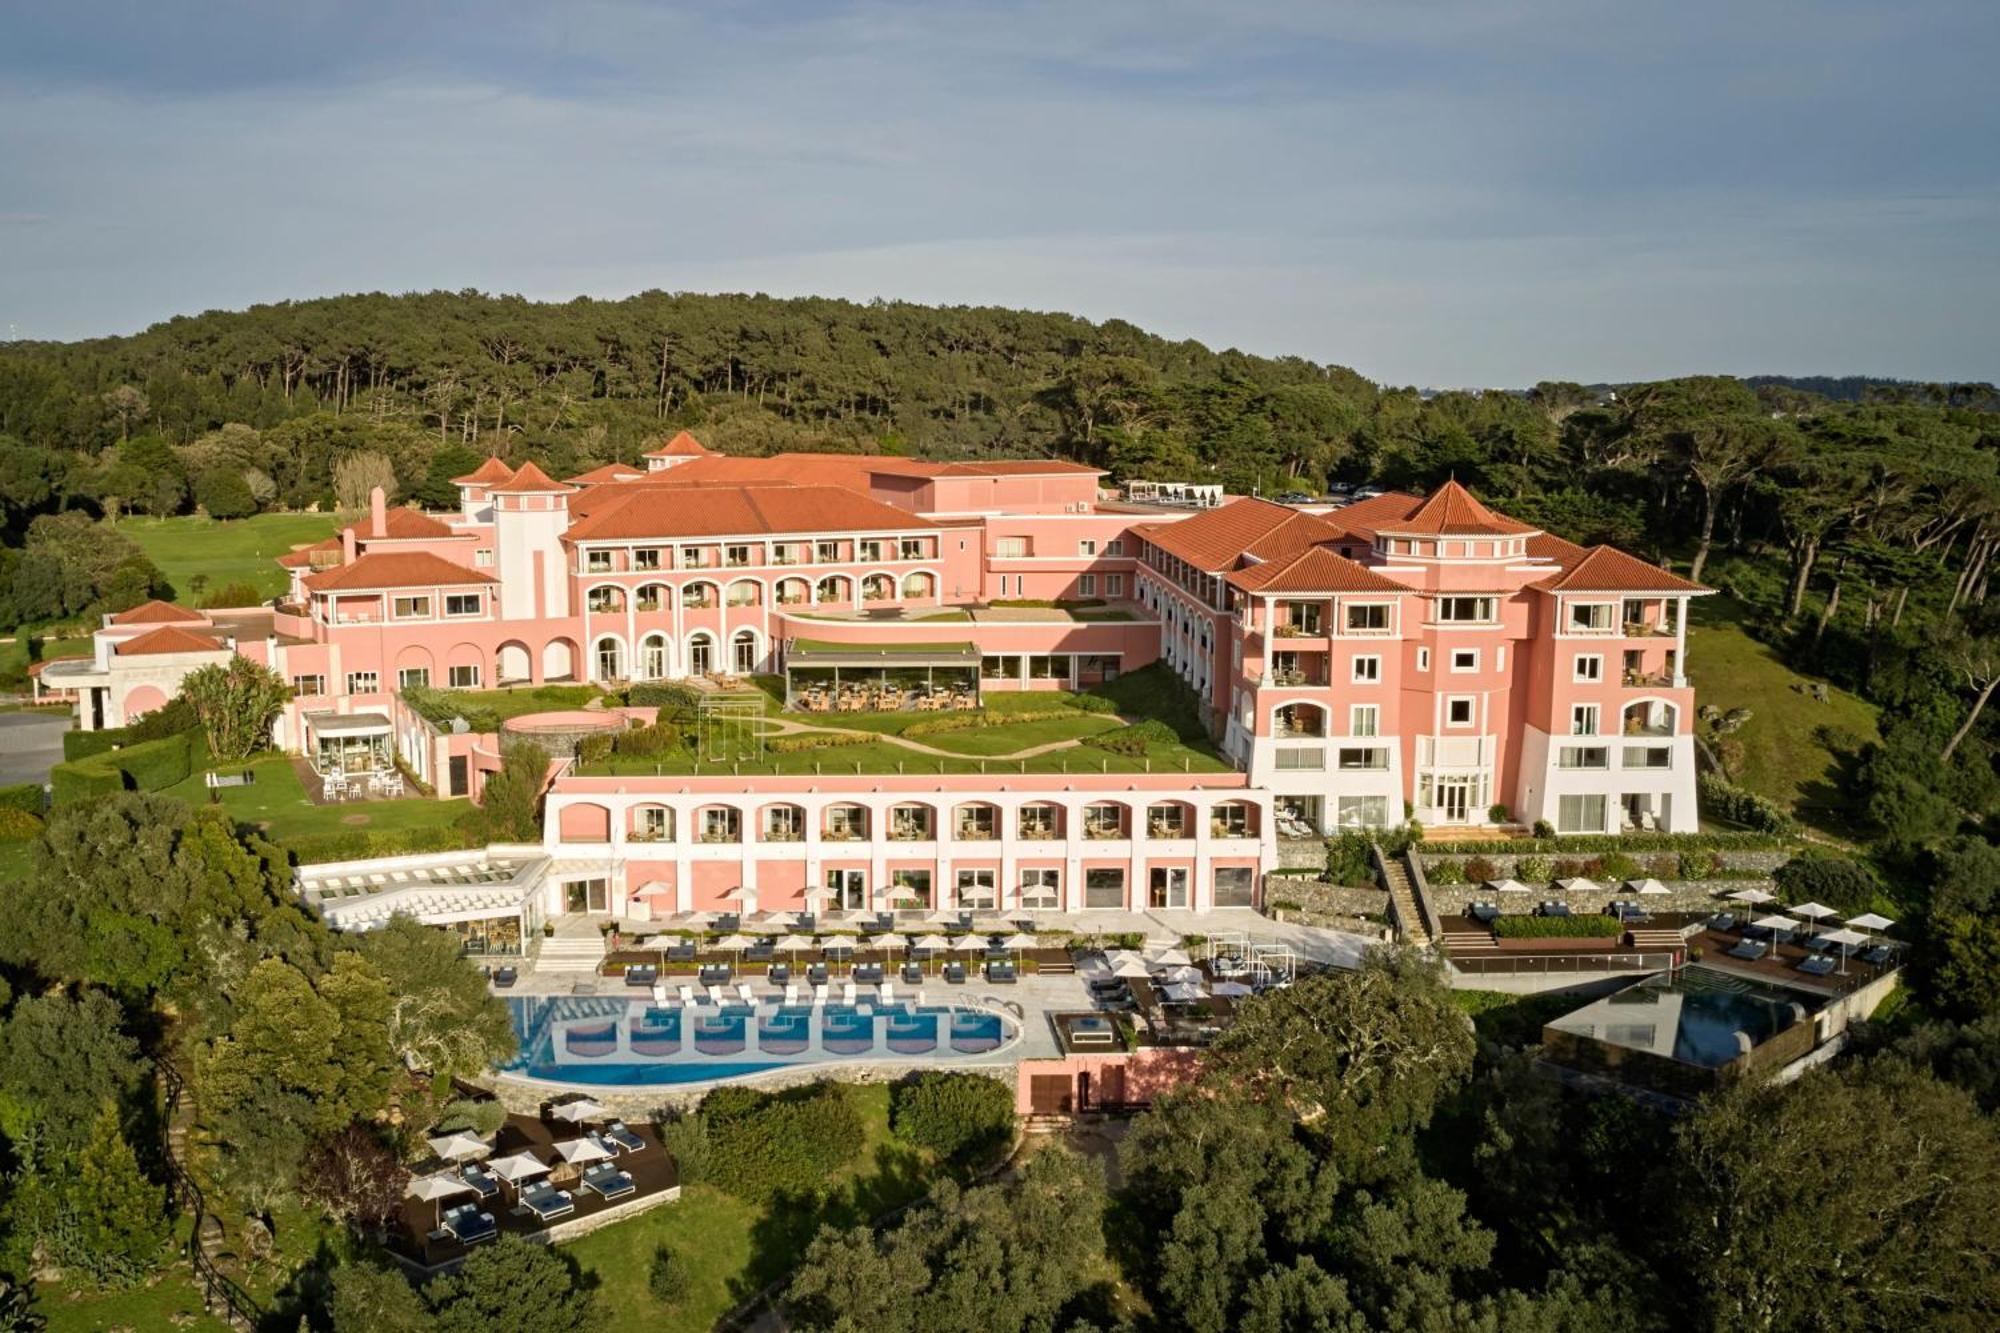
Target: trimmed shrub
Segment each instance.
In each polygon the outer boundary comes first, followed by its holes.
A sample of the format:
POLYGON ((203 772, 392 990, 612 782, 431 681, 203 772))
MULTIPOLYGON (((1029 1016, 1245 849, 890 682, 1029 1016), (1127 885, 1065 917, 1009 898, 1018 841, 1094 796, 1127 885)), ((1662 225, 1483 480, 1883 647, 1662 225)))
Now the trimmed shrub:
POLYGON ((1546 836, 1495 841, 1438 841, 1426 843, 1423 850, 1428 855, 1513 854, 1518 855, 1532 853, 1577 855, 1617 851, 1633 854, 1698 850, 1755 851, 1789 851, 1799 846, 1798 838, 1765 832, 1731 831, 1690 833, 1646 833, 1546 836))
POLYGON ((1664 880, 1680 877, 1681 858, 1671 854, 1658 854, 1648 858, 1645 864, 1646 873, 1651 877, 1664 880))
POLYGON ((1527 883, 1545 882, 1553 878, 1553 867, 1549 857, 1537 855, 1519 857, 1515 864, 1514 878, 1527 883))
POLYGON ((10 808, 38 816, 43 812, 46 802, 45 792, 39 784, 25 783, 0 787, 0 808, 10 808))
POLYGON ((1118 728, 1081 739, 1083 744, 1128 757, 1136 758, 1145 756, 1152 745, 1175 743, 1180 737, 1174 729, 1158 719, 1148 719, 1141 722, 1118 728))
POLYGON ((128 729, 119 728, 93 731, 72 730, 63 733, 62 742, 65 761, 74 762, 98 754, 107 752, 129 741, 128 729))
POLYGON ((703 693, 683 683, 667 681, 634 683, 627 693, 627 702, 634 707, 657 707, 661 720, 692 716, 698 711, 703 693))
POLYGON ((1538 840, 1552 839, 1557 835, 1553 825, 1545 819, 1535 820, 1532 829, 1533 836, 1538 840))
POLYGON ((163 706, 146 715, 125 730, 127 743, 151 741, 193 730, 201 723, 191 702, 181 695, 177 695, 163 706))
POLYGON ((902 736, 911 737, 981 729, 1015 723, 1063 719, 1077 710, 1068 708, 999 710, 986 709, 962 711, 915 723, 903 729, 902 736))
POLYGON ((37 837, 43 829, 43 821, 39 816, 13 806, 0 806, 0 842, 26 841, 37 837))
POLYGON ((124 789, 124 774, 114 767, 87 762, 56 764, 51 770, 52 802, 58 807, 99 800, 115 795, 124 789))
POLYGON ((665 1244, 656 1247, 650 1263, 648 1278, 648 1291, 662 1307, 671 1310, 677 1308, 686 1298, 692 1284, 692 1274, 686 1262, 665 1244))
POLYGON ((1428 866, 1426 870, 1427 878, 1431 883, 1441 885, 1461 885, 1467 882, 1467 871, 1458 861, 1444 860, 1428 866))
POLYGON ((1613 852, 1605 853, 1598 861, 1602 875, 1621 880, 1634 878, 1638 876, 1640 869, 1639 863, 1632 857, 1622 852, 1613 852))
POLYGON ((1787 901, 1798 902, 1813 900, 1832 906, 1847 915, 1870 908, 1880 892, 1879 882, 1865 865, 1854 859, 1813 851, 1794 858, 1777 868, 1771 876, 1787 901))
POLYGON ((600 761, 608 757, 612 753, 614 746, 614 737, 604 734, 593 734, 579 738, 575 746, 575 757, 579 763, 590 763, 600 761))
POLYGON ((1331 883, 1347 886, 1374 886, 1374 866, 1371 854, 1371 843, 1367 835, 1350 829, 1326 840, 1327 858, 1325 877, 1331 883))
POLYGON ((989 1077, 969 1073, 939 1072, 922 1074, 893 1086, 891 1097, 891 1128, 904 1141, 933 1151, 942 1158, 963 1164, 995 1155, 1010 1142, 1014 1123, 1014 1094, 1011 1086, 989 1077))
POLYGON ((864 1127, 842 1084, 823 1082, 773 1093, 744 1088, 722 1088, 705 1097, 699 1115, 706 1129, 708 1182, 746 1201, 762 1202, 781 1195, 808 1195, 824 1188, 829 1178, 855 1158, 863 1147, 864 1127))
POLYGON ((1739 787, 1712 773, 1702 773, 1697 778, 1698 796, 1704 809, 1714 816, 1759 832, 1788 835, 1796 835, 1797 825, 1788 813, 1763 796, 1739 787))
POLYGON ((648 726, 633 728, 619 734, 613 739, 612 748, 615 753, 638 757, 655 757, 675 751, 681 747, 683 739, 678 729, 667 723, 656 723, 648 726))
POLYGON ((146 791, 160 791, 189 777, 194 760, 197 732, 183 732, 158 740, 138 743, 116 751, 102 759, 124 773, 131 787, 146 791))
POLYGON ((1494 922, 1494 934, 1500 938, 1617 938, 1623 935, 1625 926, 1616 918, 1600 915, 1581 915, 1564 918, 1521 915, 1503 915, 1494 922))
POLYGON ((1474 856, 1467 859, 1463 864, 1465 882, 1483 883, 1499 877, 1498 869, 1494 862, 1483 856, 1474 856))
POLYGON ((1068 695, 1068 702, 1075 711, 1096 714, 1111 714, 1117 712, 1117 706, 1111 699, 1089 694, 1068 695))
POLYGON ((1678 878, 1694 880, 1712 878, 1722 865, 1721 857, 1715 851, 1692 851, 1682 853, 1677 859, 1678 878))
POLYGON ((769 750, 774 753, 793 753, 867 745, 876 743, 879 737, 868 733, 810 733, 801 735, 782 736, 773 738, 766 743, 769 750))

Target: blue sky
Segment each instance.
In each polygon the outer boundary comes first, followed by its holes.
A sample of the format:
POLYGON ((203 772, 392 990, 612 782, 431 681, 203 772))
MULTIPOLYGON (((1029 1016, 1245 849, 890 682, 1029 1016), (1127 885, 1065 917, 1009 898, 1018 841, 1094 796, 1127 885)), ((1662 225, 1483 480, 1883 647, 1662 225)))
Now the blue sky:
POLYGON ((68 0, 0 10, 0 336, 67 338, 130 331, 177 313, 343 291, 480 288, 554 299, 659 288, 1000 304, 1125 318, 1170 336, 1338 362, 1392 383, 1489 386, 1717 371, 2000 377, 2000 4, 1989 0, 1433 0, 835 4, 427 3, 422 0, 68 0))

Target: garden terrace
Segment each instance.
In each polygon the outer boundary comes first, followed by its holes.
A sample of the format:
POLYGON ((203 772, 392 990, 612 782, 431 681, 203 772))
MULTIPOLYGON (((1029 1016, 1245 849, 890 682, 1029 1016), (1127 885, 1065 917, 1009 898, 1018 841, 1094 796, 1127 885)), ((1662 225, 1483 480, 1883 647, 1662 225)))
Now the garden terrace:
POLYGON ((495 1194, 482 1199, 471 1190, 435 1201, 405 1198, 389 1222, 389 1246, 399 1260, 418 1269, 433 1270, 456 1263, 467 1255, 469 1246, 436 1230, 439 1209, 475 1201, 495 1219, 499 1233, 532 1237, 588 1229, 574 1226, 612 1212, 622 1216, 679 1198, 681 1185, 677 1163, 661 1144, 654 1127, 640 1122, 628 1127, 643 1143, 637 1150, 619 1152, 611 1162, 632 1178, 634 1192, 611 1200, 580 1186, 584 1168, 565 1163, 556 1151, 556 1142, 581 1137, 582 1129, 552 1124, 535 1117, 512 1113, 498 1131, 491 1160, 526 1153, 554 1166, 546 1176, 535 1177, 571 1194, 575 1211, 546 1223, 518 1203, 515 1186, 497 1181, 495 1194))
POLYGON ((1816 929, 1801 936, 1800 942, 1772 942, 1768 933, 1740 928, 1725 931, 1706 927, 1690 938, 1691 947, 1698 950, 1705 967, 1820 995, 1844 996, 1902 968, 1905 946, 1893 940, 1881 940, 1891 950, 1886 962, 1868 963, 1859 955, 1867 950, 1858 946, 1855 953, 1844 958, 1829 950, 1826 956, 1837 960, 1834 970, 1822 976, 1801 972, 1800 964, 1816 956, 1804 943, 1824 930, 1816 929), (1765 941, 1768 951, 1758 959, 1734 957, 1727 951, 1741 944, 1747 937, 1765 941))

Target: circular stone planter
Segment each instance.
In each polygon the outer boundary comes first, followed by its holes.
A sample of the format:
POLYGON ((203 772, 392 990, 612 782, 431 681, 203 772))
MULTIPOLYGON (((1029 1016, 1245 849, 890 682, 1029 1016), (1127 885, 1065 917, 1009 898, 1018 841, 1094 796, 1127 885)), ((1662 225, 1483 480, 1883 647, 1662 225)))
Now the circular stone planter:
POLYGON ((574 757, 578 743, 589 736, 617 734, 627 728, 627 719, 622 713, 611 711, 591 711, 578 709, 525 714, 502 721, 501 728, 503 737, 532 741, 541 746, 554 758, 574 757))

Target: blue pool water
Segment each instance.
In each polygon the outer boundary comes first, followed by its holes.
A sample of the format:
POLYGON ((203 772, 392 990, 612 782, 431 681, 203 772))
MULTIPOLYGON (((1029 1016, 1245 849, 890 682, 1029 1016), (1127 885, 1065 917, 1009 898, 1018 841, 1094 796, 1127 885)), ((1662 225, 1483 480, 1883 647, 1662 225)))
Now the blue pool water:
POLYGON ((515 997, 506 1000, 521 1049, 505 1071, 540 1080, 599 1087, 656 1086, 724 1080, 787 1067, 871 1060, 934 1060, 942 1063, 989 1054, 1013 1039, 1013 1025, 996 1013, 951 1005, 831 1005, 820 1008, 775 1005, 669 1006, 618 997, 515 997))
POLYGON ((1555 1020, 1550 1026, 1564 1032, 1706 1068, 1721 1068, 1806 1016, 1809 996, 1699 966, 1688 966, 1672 977, 1655 976, 1555 1020))

